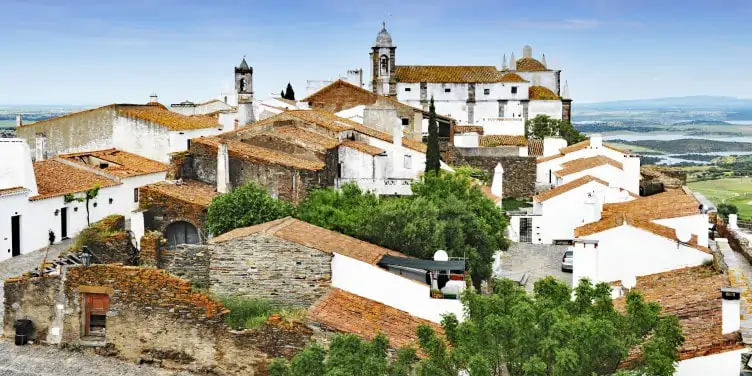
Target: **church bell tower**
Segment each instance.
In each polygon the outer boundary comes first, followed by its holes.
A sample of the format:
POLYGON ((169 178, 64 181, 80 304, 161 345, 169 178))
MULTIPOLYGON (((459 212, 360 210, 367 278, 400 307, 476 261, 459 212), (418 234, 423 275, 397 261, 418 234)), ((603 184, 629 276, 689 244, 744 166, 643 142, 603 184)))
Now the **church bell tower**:
POLYGON ((396 46, 394 46, 390 35, 387 31, 384 22, 370 54, 371 62, 371 90, 378 94, 392 96, 396 96, 396 81, 395 58, 396 46))
POLYGON ((235 85, 237 96, 237 113, 238 127, 243 127, 255 121, 253 106, 253 68, 248 65, 244 57, 239 66, 235 68, 235 85))

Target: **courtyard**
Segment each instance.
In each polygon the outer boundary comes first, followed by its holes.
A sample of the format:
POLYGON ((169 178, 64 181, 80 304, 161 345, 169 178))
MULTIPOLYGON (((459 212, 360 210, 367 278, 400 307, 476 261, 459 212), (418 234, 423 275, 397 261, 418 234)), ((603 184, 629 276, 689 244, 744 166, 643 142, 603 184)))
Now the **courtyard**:
POLYGON ((498 252, 496 260, 494 264, 494 277, 501 278, 508 278, 517 281, 525 281, 524 287, 528 292, 532 292, 535 282, 550 275, 572 286, 572 273, 561 271, 561 265, 562 257, 567 247, 563 245, 542 245, 526 243, 520 243, 512 242, 507 252, 498 252))

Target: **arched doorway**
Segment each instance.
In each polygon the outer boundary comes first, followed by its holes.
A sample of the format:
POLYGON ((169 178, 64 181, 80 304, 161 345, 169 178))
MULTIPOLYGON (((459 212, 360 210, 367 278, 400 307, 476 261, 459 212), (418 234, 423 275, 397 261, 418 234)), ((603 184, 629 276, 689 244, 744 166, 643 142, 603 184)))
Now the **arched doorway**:
POLYGON ((167 226, 165 234, 168 244, 168 248, 173 248, 180 244, 196 244, 200 243, 199 235, 196 227, 191 223, 184 221, 176 221, 167 226))

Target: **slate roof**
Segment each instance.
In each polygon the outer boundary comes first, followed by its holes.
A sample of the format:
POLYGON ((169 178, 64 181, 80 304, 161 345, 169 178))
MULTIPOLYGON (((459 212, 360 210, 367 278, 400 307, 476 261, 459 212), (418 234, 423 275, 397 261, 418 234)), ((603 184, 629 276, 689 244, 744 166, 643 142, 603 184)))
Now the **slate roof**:
POLYGON ((93 157, 111 163, 105 168, 100 169, 116 176, 125 178, 167 171, 169 166, 163 163, 117 149, 106 149, 95 151, 66 154, 59 155, 58 157, 64 159, 81 164, 81 165, 100 170, 99 163, 91 164, 87 163, 88 157, 93 157))
POLYGON ((217 151, 220 141, 226 142, 230 156, 258 163, 267 164, 271 164, 298 169, 317 171, 325 168, 325 163, 318 160, 311 160, 295 157, 294 155, 253 145, 239 140, 222 138, 218 136, 193 138, 191 143, 205 145, 217 151))
POLYGON ((545 192, 539 194, 534 197, 536 201, 543 202, 560 195, 591 182, 597 182, 607 187, 610 185, 605 181, 590 175, 586 175, 565 184, 557 186, 552 189, 545 192))
POLYGON ((187 203, 194 204, 205 207, 209 206, 213 198, 219 195, 215 186, 194 180, 185 180, 178 184, 165 181, 152 184, 145 186, 144 188, 156 191, 168 197, 171 197, 187 203))
POLYGON ((501 82, 503 75, 495 66, 396 66, 396 72, 395 73, 397 82, 410 83, 428 82, 435 83, 490 83, 501 82))
POLYGON ((564 163, 561 165, 562 169, 553 172, 554 175, 561 177, 584 171, 590 169, 604 165, 610 165, 619 169, 623 169, 622 163, 613 160, 613 159, 600 155, 591 157, 575 159, 564 163))
POLYGON ((370 155, 377 155, 386 151, 384 150, 367 144, 359 141, 346 140, 342 141, 341 145, 370 155))
POLYGON ((384 255, 390 255, 398 257, 408 257, 401 253, 339 233, 322 228, 290 217, 248 227, 235 229, 212 239, 210 243, 217 244, 261 233, 308 247, 330 254, 337 253, 375 266, 384 255))
MULTIPOLYGON (((633 289, 641 292, 646 301, 661 303, 663 313, 677 315, 686 341, 680 348, 680 360, 684 360, 744 348, 737 333, 722 335, 722 301, 720 289, 729 286, 728 276, 715 271, 712 266, 695 266, 660 273, 637 277, 637 284, 633 289)), ((628 368, 629 363, 641 354, 639 349, 634 349, 620 368, 628 368)), ((614 300, 614 304, 617 309, 624 310, 626 306, 625 296, 614 300)))
POLYGON ((346 333, 351 333, 369 340, 382 332, 389 340, 391 348, 418 347, 417 327, 422 324, 431 326, 440 336, 444 333, 440 325, 421 318, 413 316, 408 313, 386 305, 339 289, 333 288, 328 294, 323 297, 308 310, 308 319, 319 324, 326 329, 346 333))
POLYGON ((82 192, 97 187, 103 188, 122 184, 117 181, 86 170, 84 167, 78 168, 56 160, 33 162, 33 167, 37 184, 38 195, 28 198, 32 201, 82 192))

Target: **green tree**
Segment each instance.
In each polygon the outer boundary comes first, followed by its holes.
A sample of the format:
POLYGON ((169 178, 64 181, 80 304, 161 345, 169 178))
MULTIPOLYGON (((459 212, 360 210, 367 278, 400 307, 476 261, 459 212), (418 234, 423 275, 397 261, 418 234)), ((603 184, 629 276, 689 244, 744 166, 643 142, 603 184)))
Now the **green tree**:
POLYGON ((335 231, 356 237, 358 236, 358 227, 363 219, 379 205, 379 200, 374 194, 362 191, 356 183, 347 183, 338 190, 330 188, 313 190, 298 207, 297 216, 301 220, 335 231))
POLYGON ((295 100, 295 94, 293 89, 290 83, 288 81, 288 84, 285 90, 283 98, 290 100, 295 100))
POLYGON ((222 234, 236 228, 249 226, 270 221, 292 215, 295 207, 285 201, 272 198, 266 190, 253 181, 232 191, 214 198, 208 209, 206 217, 206 226, 208 231, 215 236, 222 234))
POLYGON ((280 95, 282 99, 286 99, 285 96, 285 90, 281 90, 280 95))
POLYGON ((442 321, 447 343, 439 339, 430 327, 422 326, 418 332, 420 347, 428 356, 417 364, 418 375, 456 375, 459 370, 468 369, 471 375, 560 375, 585 376, 613 374, 632 348, 642 345, 642 354, 633 364, 638 375, 659 376, 672 374, 679 359, 678 349, 684 340, 677 318, 673 315, 661 316, 658 303, 646 303, 639 292, 631 290, 626 297, 626 312, 619 312, 614 308, 609 284, 601 283, 595 286, 583 279, 574 290, 552 277, 548 277, 535 283, 533 297, 510 280, 495 280, 492 295, 482 295, 470 290, 462 297, 466 312, 466 319, 461 323, 450 314, 442 321))
POLYGON ((738 213, 738 209, 734 204, 726 203, 722 203, 718 205, 717 210, 718 214, 722 216, 723 218, 727 219, 729 214, 736 214, 738 213))
POLYGON ((564 120, 554 119, 546 115, 539 115, 534 118, 526 120, 526 134, 528 138, 537 139, 542 139, 546 137, 561 137, 565 139, 569 145, 586 140, 586 136, 575 129, 569 121, 564 120))
POLYGON ((66 204, 74 201, 79 202, 84 202, 86 211, 87 226, 91 226, 90 219, 90 202, 95 199, 98 195, 100 188, 99 186, 95 186, 95 187, 85 191, 81 197, 77 196, 74 194, 68 194, 64 196, 64 201, 66 204))
POLYGON ((431 173, 438 174, 440 167, 440 152, 438 136, 439 132, 435 109, 433 95, 431 98, 429 110, 428 135, 426 157, 426 162, 425 173, 431 173))

